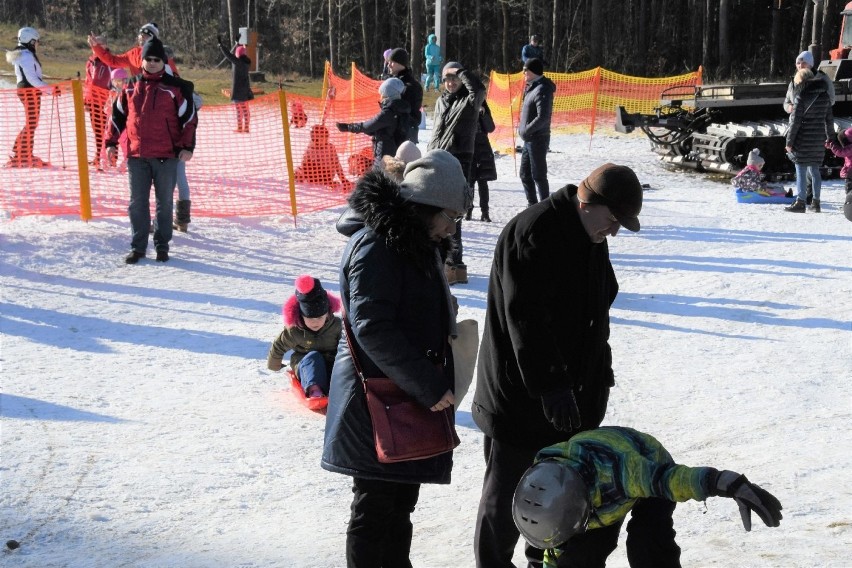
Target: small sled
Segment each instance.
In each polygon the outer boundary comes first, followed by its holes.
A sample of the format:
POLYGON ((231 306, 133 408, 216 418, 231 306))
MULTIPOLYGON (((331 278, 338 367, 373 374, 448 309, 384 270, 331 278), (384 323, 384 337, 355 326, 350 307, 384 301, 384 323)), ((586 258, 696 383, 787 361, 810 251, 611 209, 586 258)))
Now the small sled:
POLYGON ((306 407, 313 411, 320 412, 324 412, 328 404, 328 396, 310 398, 306 396, 301 384, 295 373, 292 369, 288 369, 287 373, 291 381, 291 391, 298 400, 306 407))
POLYGON ((788 197, 784 195, 773 195, 769 196, 751 191, 744 191, 738 188, 735 191, 736 200, 740 203, 776 204, 789 204, 795 202, 795 197, 788 197))

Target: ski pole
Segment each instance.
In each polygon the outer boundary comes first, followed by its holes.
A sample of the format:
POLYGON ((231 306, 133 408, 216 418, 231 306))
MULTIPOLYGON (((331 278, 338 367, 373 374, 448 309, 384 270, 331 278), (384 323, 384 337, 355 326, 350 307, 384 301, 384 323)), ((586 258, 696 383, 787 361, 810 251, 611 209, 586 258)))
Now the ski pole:
MULTIPOLYGON (((61 124, 61 118, 59 110, 54 104, 54 108, 56 108, 57 120, 58 127, 59 131, 59 137, 61 153, 62 163, 62 168, 65 169, 66 167, 65 161, 64 146, 61 124)), ((58 90, 54 90, 53 97, 54 103, 57 96, 58 90)))

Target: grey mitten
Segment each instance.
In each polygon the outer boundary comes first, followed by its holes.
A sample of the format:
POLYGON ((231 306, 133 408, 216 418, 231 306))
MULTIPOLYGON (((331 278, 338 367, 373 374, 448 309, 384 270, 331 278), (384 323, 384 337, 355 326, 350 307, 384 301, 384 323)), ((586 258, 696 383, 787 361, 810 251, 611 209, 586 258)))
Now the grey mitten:
POLYGON ((768 527, 778 527, 782 518, 782 506, 777 498, 767 491, 748 481, 745 475, 727 470, 719 472, 715 485, 716 495, 733 498, 738 504, 743 524, 746 531, 751 531, 751 511, 754 510, 768 527))
POLYGON ((545 416, 557 430, 568 432, 578 429, 580 425, 580 416, 578 406, 572 389, 568 388, 549 392, 541 395, 542 407, 545 416))

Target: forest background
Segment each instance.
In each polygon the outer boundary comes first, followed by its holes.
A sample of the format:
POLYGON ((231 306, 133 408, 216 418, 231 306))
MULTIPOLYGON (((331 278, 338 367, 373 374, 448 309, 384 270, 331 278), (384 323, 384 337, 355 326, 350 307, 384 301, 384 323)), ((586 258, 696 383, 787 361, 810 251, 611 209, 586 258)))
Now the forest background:
MULTIPOLYGON (((816 0, 445 0, 447 12, 446 60, 457 60, 487 76, 490 71, 513 72, 521 69, 520 50, 532 33, 541 34, 550 71, 577 72, 600 66, 627 75, 653 77, 685 73, 703 66, 705 82, 723 80, 777 80, 792 74, 796 54, 808 47, 816 29, 823 59, 838 43, 841 15, 847 0, 819 0, 823 10, 815 10, 816 0), (813 26, 813 11, 818 12, 817 26, 813 26)), ((28 26, 73 34, 84 48, 88 31, 106 35, 116 50, 130 48, 140 25, 151 20, 161 26, 163 41, 176 49, 178 65, 209 68, 222 61, 215 42, 219 33, 235 42, 240 27, 248 27, 259 34, 261 72, 309 78, 321 77, 327 59, 337 73, 347 74, 351 62, 375 77, 381 70, 384 49, 405 46, 412 55, 412 69, 423 71, 423 49, 427 36, 435 30, 435 0, 0 0, 0 22, 13 27, 28 26)))

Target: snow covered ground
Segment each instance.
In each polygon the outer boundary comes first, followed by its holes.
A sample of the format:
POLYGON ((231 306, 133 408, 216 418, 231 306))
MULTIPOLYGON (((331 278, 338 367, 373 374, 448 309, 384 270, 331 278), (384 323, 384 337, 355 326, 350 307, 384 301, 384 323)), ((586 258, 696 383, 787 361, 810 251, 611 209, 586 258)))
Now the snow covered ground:
MULTIPOLYGON (((122 260, 129 248, 128 219, 22 218, 0 223, 2 367, 0 413, 0 545, 13 538, 21 548, 0 553, 7 567, 341 567, 351 494, 349 478, 319 468, 324 418, 298 405, 282 375, 265 370, 266 348, 282 327, 280 308, 299 274, 310 273, 338 292, 337 266, 345 241, 333 228, 340 209, 300 217, 295 228, 290 218, 194 219, 189 234, 174 236, 171 262, 126 266, 122 260)), ((823 213, 789 214, 780 205, 737 205, 728 183, 662 168, 643 137, 602 133, 554 137, 549 158, 551 188, 578 181, 605 160, 630 165, 648 185, 638 235, 624 231, 609 242, 621 290, 612 311, 612 343, 617 383, 605 422, 638 428, 658 436, 680 463, 738 470, 779 497, 785 507, 781 528, 768 529, 756 519, 752 533, 743 532, 735 502, 721 498, 679 505, 675 519, 685 567, 850 566, 852 545, 852 441, 852 352, 850 348, 852 225, 842 216, 843 186, 837 179, 823 186, 823 213)), ((460 568, 473 567, 472 537, 483 469, 482 436, 470 418, 470 396, 457 411, 460 437, 451 486, 424 486, 414 520, 413 564, 418 567, 460 568)), ((492 223, 465 222, 465 248, 471 283, 454 287, 463 317, 484 320, 487 279, 495 241, 504 223, 525 205, 512 157, 497 159, 500 181, 492 184, 492 223)), ((627 567, 623 541, 608 565, 627 567)))

